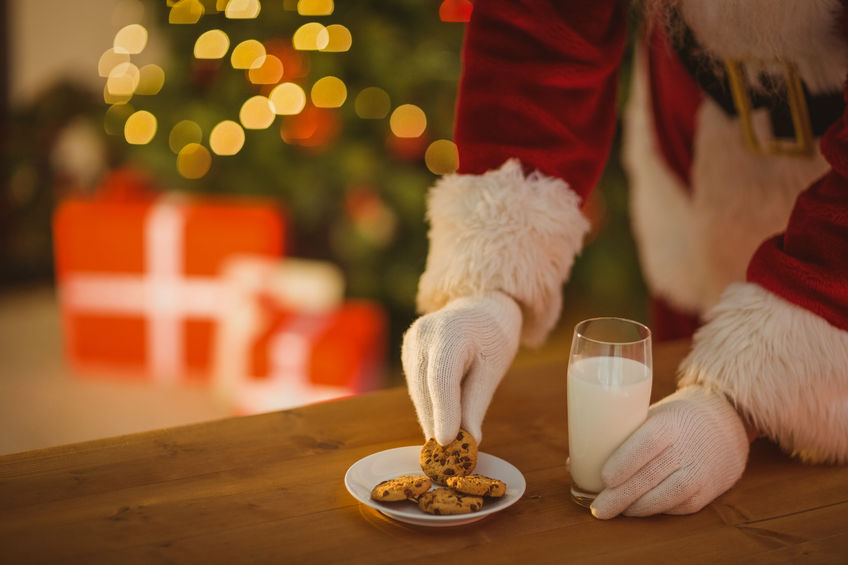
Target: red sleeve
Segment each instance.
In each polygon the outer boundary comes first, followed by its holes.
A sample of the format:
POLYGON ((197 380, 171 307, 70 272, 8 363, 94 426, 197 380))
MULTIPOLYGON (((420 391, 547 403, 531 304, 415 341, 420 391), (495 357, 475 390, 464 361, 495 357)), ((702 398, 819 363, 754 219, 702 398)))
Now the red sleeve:
POLYGON ((618 69, 626 43, 626 14, 623 2, 607 0, 557 2, 533 0, 478 0, 467 28, 463 52, 463 73, 459 86, 455 139, 459 149, 460 173, 479 174, 497 168, 509 158, 519 158, 528 173, 535 170, 566 181, 576 193, 585 197, 597 183, 606 161, 615 128, 618 69))
MULTIPOLYGON (((848 115, 844 115, 827 130, 821 141, 821 152, 833 169, 798 196, 785 232, 765 242, 754 255, 748 269, 747 279, 793 303, 815 313, 840 329, 848 331, 848 115)), ((844 96, 848 103, 848 85, 844 96)))

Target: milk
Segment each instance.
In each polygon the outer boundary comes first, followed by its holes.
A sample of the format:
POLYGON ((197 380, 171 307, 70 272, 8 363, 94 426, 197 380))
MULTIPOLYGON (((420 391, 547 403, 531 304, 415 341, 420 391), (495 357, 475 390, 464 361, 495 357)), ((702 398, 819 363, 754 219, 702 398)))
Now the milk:
POLYGON ((651 392, 651 369, 644 364, 627 358, 607 357, 589 357, 573 361, 569 366, 567 380, 567 399, 570 469, 573 484, 579 489, 598 494, 604 487, 600 474, 603 465, 607 459, 623 441, 645 421, 651 392))

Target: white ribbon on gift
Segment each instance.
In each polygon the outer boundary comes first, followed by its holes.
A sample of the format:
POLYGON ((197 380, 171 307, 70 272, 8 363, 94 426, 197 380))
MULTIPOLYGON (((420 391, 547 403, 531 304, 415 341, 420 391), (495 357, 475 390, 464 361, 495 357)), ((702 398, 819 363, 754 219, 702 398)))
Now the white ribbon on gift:
POLYGON ((310 380, 311 361, 315 344, 333 321, 334 314, 303 313, 295 316, 273 336, 268 346, 269 362, 269 376, 263 379, 250 379, 242 384, 237 394, 235 409, 238 414, 253 414, 287 409, 352 395, 355 391, 349 387, 316 384, 310 380))
POLYGON ((165 198, 156 202, 145 219, 144 232, 144 271, 138 275, 91 272, 73 272, 63 278, 59 286, 60 301, 71 311, 96 314, 145 316, 147 320, 147 366, 155 380, 164 383, 174 383, 185 374, 183 323, 185 319, 219 319, 223 312, 223 284, 216 276, 188 276, 183 273, 184 261, 185 212, 183 203, 165 198))
POLYGON ((216 335, 214 371, 214 389, 218 398, 237 413, 255 413, 288 408, 349 394, 347 389, 314 385, 309 380, 309 364, 314 342, 330 321, 332 314, 343 302, 345 278, 337 266, 321 261, 287 258, 281 261, 259 257, 242 256, 231 258, 222 269, 228 295, 224 300, 228 314, 223 318, 216 335), (276 302, 277 306, 297 312, 288 323, 273 336, 268 346, 269 374, 267 378, 258 378, 250 373, 250 348, 267 321, 261 305, 256 298, 261 295, 276 302))

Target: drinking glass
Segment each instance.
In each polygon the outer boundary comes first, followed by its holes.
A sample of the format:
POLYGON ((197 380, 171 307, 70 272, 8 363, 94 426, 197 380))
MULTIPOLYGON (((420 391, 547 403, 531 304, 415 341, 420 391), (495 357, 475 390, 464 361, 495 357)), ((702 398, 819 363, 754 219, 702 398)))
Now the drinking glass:
POLYGON ((601 470, 608 457, 646 420, 650 399, 652 381, 652 361, 651 332, 644 324, 614 316, 584 320, 575 326, 569 360, 567 379, 567 403, 569 451, 572 499, 582 506, 588 507, 604 486, 601 476, 601 470))

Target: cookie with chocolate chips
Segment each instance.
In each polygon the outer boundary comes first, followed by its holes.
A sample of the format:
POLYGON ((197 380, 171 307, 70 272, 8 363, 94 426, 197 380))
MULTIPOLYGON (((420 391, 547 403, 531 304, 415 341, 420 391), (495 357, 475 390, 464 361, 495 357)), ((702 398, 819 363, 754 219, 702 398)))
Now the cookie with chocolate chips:
POLYGON ((420 465, 425 474, 434 482, 444 486, 448 477, 469 475, 477 465, 478 448, 475 439, 466 431, 461 429, 454 440, 442 447, 434 438, 429 439, 423 447, 420 453, 420 465))
POLYGON ((471 513, 479 511, 483 504, 483 498, 478 496, 468 495, 456 492, 448 488, 441 487, 427 492, 420 496, 418 504, 420 509, 425 512, 436 515, 451 515, 471 513))
POLYGON ((428 491, 431 486, 431 482, 427 477, 420 475, 405 475, 384 481, 376 485, 372 490, 370 495, 372 499, 386 502, 407 500, 408 499, 416 499, 422 494, 428 491))
POLYGON ((461 493, 473 495, 497 498, 503 496, 506 491, 506 485, 503 481, 478 474, 473 474, 465 476, 448 477, 446 481, 447 486, 461 493))

